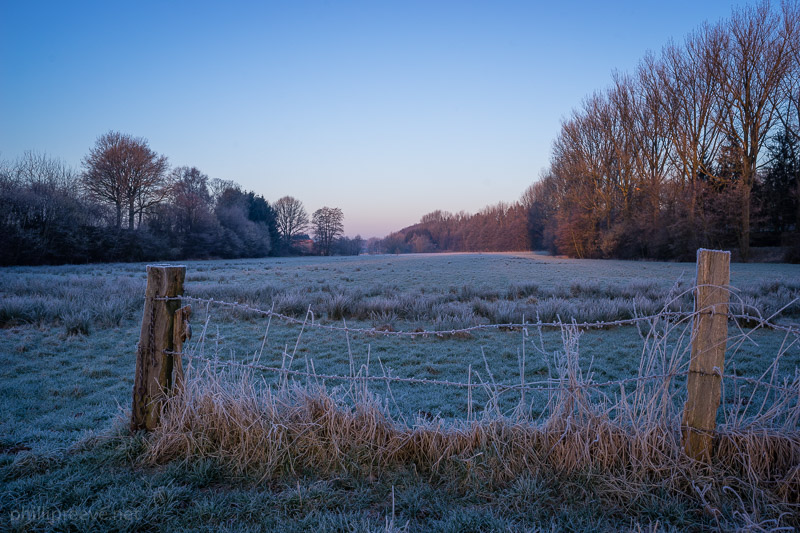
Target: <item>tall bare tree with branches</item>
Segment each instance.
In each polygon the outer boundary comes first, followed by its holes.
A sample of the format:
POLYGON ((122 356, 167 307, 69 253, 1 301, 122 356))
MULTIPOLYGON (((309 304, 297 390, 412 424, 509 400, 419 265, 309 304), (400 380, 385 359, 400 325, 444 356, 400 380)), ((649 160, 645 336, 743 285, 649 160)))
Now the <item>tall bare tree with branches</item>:
POLYGON ((301 201, 291 196, 285 196, 276 201, 273 206, 276 216, 276 222, 283 246, 286 251, 290 250, 292 237, 301 233, 308 227, 309 221, 308 215, 301 201))
POLYGON ((782 14, 771 11, 769 1, 763 1, 757 5, 734 11, 722 34, 722 53, 717 56, 713 71, 718 78, 718 96, 725 110, 720 126, 729 138, 735 140, 740 148, 741 164, 741 180, 739 184, 741 201, 740 254, 744 260, 749 259, 750 233, 751 194, 758 167, 761 150, 765 147, 773 126, 778 119, 778 103, 781 89, 791 71, 792 61, 792 34, 800 29, 787 27, 782 14))
POLYGON ((341 208, 335 208, 323 207, 312 214, 312 224, 317 247, 322 255, 330 255, 333 244, 337 237, 341 236, 343 232, 343 214, 341 208))
MULTIPOLYGON (((698 208, 699 177, 713 175, 711 164, 716 160, 723 138, 720 132, 722 107, 718 98, 719 82, 713 71, 716 59, 721 53, 721 30, 706 24, 687 37, 684 46, 670 45, 664 48, 658 68, 662 93, 662 110, 668 122, 666 131, 670 146, 668 153, 680 187, 687 195, 689 226, 694 230, 696 213, 698 208)), ((696 239, 698 235, 692 235, 692 240, 696 239)), ((697 241, 691 244, 696 247, 697 241)))
POLYGON ((129 135, 111 131, 99 137, 88 155, 83 161, 82 184, 87 193, 96 200, 113 206, 116 212, 116 227, 122 228, 123 211, 127 209, 128 221, 128 228, 133 230, 137 214, 141 214, 166 198, 169 192, 166 182, 168 167, 167 158, 151 150, 146 139, 133 137, 129 135))

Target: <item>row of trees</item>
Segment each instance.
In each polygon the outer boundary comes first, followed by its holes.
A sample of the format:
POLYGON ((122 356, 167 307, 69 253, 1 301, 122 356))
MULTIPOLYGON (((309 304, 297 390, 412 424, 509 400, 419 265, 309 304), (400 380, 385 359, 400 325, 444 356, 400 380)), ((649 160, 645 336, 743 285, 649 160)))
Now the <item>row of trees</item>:
POLYGON ((422 217, 419 223, 394 233, 381 240, 370 244, 369 250, 386 253, 420 253, 442 251, 508 251, 529 249, 529 239, 527 225, 527 211, 520 202, 511 204, 501 203, 487 207, 475 214, 460 213, 456 214, 440 211, 433 212, 422 217))
POLYGON ((741 259, 749 259, 751 244, 768 245, 789 244, 800 228, 800 9, 797 2, 783 2, 778 8, 764 2, 734 11, 728 20, 702 26, 680 43, 669 44, 658 54, 647 54, 634 73, 616 73, 609 89, 591 95, 564 123, 554 144, 549 171, 524 194, 522 202, 528 210, 532 245, 579 257, 643 257, 684 258, 701 246, 738 247, 741 259))
POLYGON ((343 238, 343 214, 341 209, 324 207, 309 217, 300 201, 288 195, 271 205, 261 196, 243 189, 233 181, 211 179, 195 167, 170 168, 167 158, 153 151, 146 140, 115 132, 101 136, 85 158, 80 173, 43 154, 28 152, 15 161, 0 161, 0 232, 3 236, 3 245, 0 249, 0 265, 115 261, 160 260, 221 257, 225 258, 256 257, 307 252, 327 255, 338 253, 358 254, 361 250, 361 239, 343 238), (300 240, 310 241, 308 231, 313 232, 316 242, 312 248, 300 248, 294 244, 300 240))
POLYGON ((671 43, 658 54, 647 54, 633 74, 615 73, 611 87, 587 97, 565 122, 553 146, 550 166, 515 204, 498 204, 473 215, 436 212, 424 216, 419 223, 369 244, 369 250, 396 253, 443 251, 487 251, 543 249, 576 257, 691 259, 698 247, 737 248, 741 259, 749 259, 752 245, 786 247, 789 260, 800 260, 800 10, 797 2, 785 2, 773 9, 767 2, 733 11, 731 19, 702 26, 679 44, 671 43))

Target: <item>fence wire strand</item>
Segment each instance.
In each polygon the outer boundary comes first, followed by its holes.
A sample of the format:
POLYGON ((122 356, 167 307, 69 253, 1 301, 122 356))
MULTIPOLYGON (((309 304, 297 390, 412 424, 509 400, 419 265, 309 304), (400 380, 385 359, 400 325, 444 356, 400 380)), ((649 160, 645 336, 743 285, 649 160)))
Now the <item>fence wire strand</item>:
MULTIPOLYGON (((260 309, 247 304, 187 296, 172 298, 161 298, 161 300, 178 300, 204 304, 207 309, 212 305, 259 314, 270 319, 275 318, 305 327, 312 327, 341 333, 408 337, 412 338, 466 334, 482 330, 523 330, 527 335, 527 328, 558 328, 571 327, 579 330, 622 326, 639 325, 643 322, 653 324, 660 320, 683 322, 701 313, 716 313, 715 309, 703 309, 691 312, 681 311, 663 311, 658 314, 611 321, 581 322, 532 322, 493 324, 480 324, 465 328, 444 330, 390 331, 374 328, 357 328, 324 324, 316 321, 313 313, 309 307, 303 320, 270 310, 260 309)), ((479 381, 473 383, 471 374, 468 382, 434 379, 393 376, 385 373, 381 376, 329 374, 296 370, 288 368, 213 358, 187 352, 171 352, 166 354, 184 357, 190 361, 197 361, 216 367, 231 367, 279 374, 285 379, 289 376, 304 378, 363 383, 368 382, 400 383, 472 389, 486 388, 487 384, 479 381)), ((623 387, 629 384, 670 379, 688 376, 690 370, 683 370, 602 382, 588 381, 575 383, 566 378, 550 378, 546 380, 512 384, 490 383, 497 392, 555 392, 565 390, 598 389, 612 386, 623 387)), ((715 371, 721 379, 743 382, 753 386, 800 395, 800 379, 796 378, 791 384, 778 385, 758 379, 715 371)), ((777 313, 768 318, 744 314, 728 313, 728 318, 735 321, 741 331, 738 320, 755 324, 752 329, 765 328, 800 336, 800 329, 771 322, 777 313)), ((295 357, 284 352, 284 360, 292 361, 295 357)), ((742 332, 741 336, 747 337, 748 333, 742 332)))
MULTIPOLYGON (((437 337, 461 335, 484 330, 521 330, 527 334, 527 328, 562 328, 567 327, 583 330, 657 323, 662 320, 681 323, 703 313, 717 313, 715 308, 701 309, 690 312, 664 310, 658 314, 611 321, 582 322, 544 321, 495 324, 480 324, 466 328, 442 330, 390 331, 375 328, 357 328, 324 324, 316 321, 310 306, 303 320, 274 311, 261 309, 247 304, 187 296, 169 298, 156 298, 160 300, 201 303, 208 309, 213 305, 258 314, 270 319, 277 318, 288 323, 342 333, 404 337, 437 337)), ((346 375, 318 373, 281 367, 211 358, 192 353, 166 351, 170 355, 184 357, 191 361, 198 361, 208 365, 238 368, 280 374, 285 380, 289 376, 336 381, 400 383, 472 389, 486 388, 487 383, 472 381, 471 370, 468 382, 395 376, 385 373, 381 376, 364 374, 346 375)), ((601 382, 588 381, 576 383, 566 378, 551 378, 547 380, 512 384, 489 383, 497 392, 555 392, 567 390, 597 389, 614 386, 621 387, 630 384, 684 377, 690 374, 689 370, 676 371, 601 382)), ((800 338, 800 328, 775 323, 770 321, 794 301, 767 318, 740 313, 726 313, 741 331, 740 321, 754 325, 751 331, 761 328, 782 331, 800 338)), ((752 386, 800 395, 800 377, 796 376, 792 382, 782 385, 733 374, 724 374, 716 368, 714 374, 722 379, 746 383, 752 386)), ((292 354, 284 353, 284 360, 291 362, 294 358, 292 354)), ((740 336, 748 337, 749 333, 742 332, 740 336)))
MULTIPOLYGON (((656 314, 612 321, 578 322, 566 322, 562 321, 548 322, 539 321, 533 322, 490 324, 480 324, 464 328, 443 330, 395 331, 373 328, 356 328, 319 323, 309 307, 304 320, 270 310, 264 310, 247 304, 186 296, 170 298, 155 298, 162 301, 186 301, 241 310, 268 317, 274 317, 289 323, 333 331, 371 335, 421 337, 455 335, 466 334, 483 330, 502 330, 544 327, 560 328, 566 325, 574 326, 580 329, 596 329, 636 325, 643 322, 651 322, 657 319, 683 319, 692 317, 703 312, 717 312, 713 309, 693 311, 662 311, 656 314), (311 321, 307 321, 310 315, 311 321)), ((730 319, 754 323, 759 327, 800 335, 800 327, 796 327, 772 323, 769 318, 744 314, 727 313, 730 319)), ((796 301, 792 301, 786 307, 796 301)))

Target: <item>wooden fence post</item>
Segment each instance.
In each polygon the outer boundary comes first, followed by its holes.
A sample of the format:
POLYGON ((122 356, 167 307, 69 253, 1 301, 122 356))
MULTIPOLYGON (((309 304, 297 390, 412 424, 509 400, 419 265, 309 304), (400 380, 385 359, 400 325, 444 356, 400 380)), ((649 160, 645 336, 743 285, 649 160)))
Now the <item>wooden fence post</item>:
POLYGON ((695 315, 693 324, 691 358, 688 377, 688 397, 683 411, 682 432, 685 453, 690 457, 700 461, 710 462, 714 432, 721 394, 721 383, 728 332, 728 314, 730 271, 730 252, 700 249, 697 253, 697 285, 695 297, 695 315))
POLYGON ((147 265, 148 276, 140 338, 137 349, 137 358, 133 396, 131 427, 133 431, 142 429, 151 430, 157 426, 165 393, 173 388, 173 356, 164 352, 173 351, 174 313, 181 306, 178 297, 182 295, 186 266, 156 265, 147 265))

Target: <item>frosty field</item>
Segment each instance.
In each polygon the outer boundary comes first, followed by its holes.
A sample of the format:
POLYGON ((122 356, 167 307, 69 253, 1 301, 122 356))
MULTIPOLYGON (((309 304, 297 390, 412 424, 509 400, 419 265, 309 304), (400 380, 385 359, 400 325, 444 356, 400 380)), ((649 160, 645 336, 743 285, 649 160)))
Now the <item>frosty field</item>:
MULTIPOLYGON (((8 268, 0 271, 0 401, 5 416, 0 421, 0 525, 22 530, 107 529, 300 529, 376 530, 408 524, 412 530, 522 529, 557 525, 559 529, 611 528, 659 522, 662 528, 705 525, 703 514, 688 501, 665 494, 635 505, 629 522, 625 505, 609 508, 606 500, 582 506, 581 487, 592 482, 570 480, 556 489, 535 476, 489 490, 460 482, 437 495, 437 484, 398 472, 378 480, 341 476, 259 482, 233 476, 212 457, 144 466, 139 460, 146 445, 141 436, 128 437, 125 428, 130 402, 146 275, 144 264, 8 268), (498 503, 512 498, 529 503, 511 510, 498 503)), ((494 408, 498 417, 508 416, 521 404, 518 391, 500 395, 492 406, 492 386, 556 378, 565 341, 559 328, 500 328, 449 333, 478 325, 564 321, 607 322, 671 311, 691 311, 695 264, 572 260, 520 252, 516 254, 457 254, 187 262, 186 296, 240 304, 305 320, 310 307, 316 324, 374 331, 346 332, 266 318, 256 311, 193 302, 193 338, 186 351, 220 363, 247 362, 325 375, 385 375, 443 382, 482 382, 488 385, 469 398, 463 388, 417 383, 370 383, 371 392, 398 418, 409 424, 479 418, 494 408), (438 330, 442 335, 386 335, 386 333, 438 330)), ((732 264, 733 309, 752 316, 756 310, 778 324, 800 323, 800 266, 780 264, 732 264)), ((792 335, 731 322, 725 371, 739 376, 793 378, 800 367, 800 349, 792 335)), ((650 325, 586 329, 577 338, 581 374, 597 383, 637 377, 650 325)), ((297 377, 345 397, 353 382, 297 377)), ((525 403, 533 421, 544 412, 545 396, 525 403)), ((279 373, 255 372, 260 384, 277 386, 279 373)), ((724 409, 739 409, 731 395, 724 409)), ((603 394, 618 395, 619 387, 603 394)))

